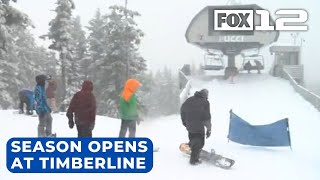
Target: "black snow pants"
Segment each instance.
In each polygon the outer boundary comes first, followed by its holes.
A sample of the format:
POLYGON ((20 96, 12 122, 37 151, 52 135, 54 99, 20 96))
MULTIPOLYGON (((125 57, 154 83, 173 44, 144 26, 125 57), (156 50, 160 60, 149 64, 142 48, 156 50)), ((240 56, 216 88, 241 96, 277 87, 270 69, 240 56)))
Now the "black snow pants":
POLYGON ((190 131, 188 135, 189 137, 189 145, 191 148, 191 150, 190 163, 194 163, 198 161, 199 161, 200 152, 204 146, 205 140, 205 136, 204 134, 196 133, 190 133, 190 131))
POLYGON ((121 126, 119 134, 120 139, 121 138, 125 137, 128 129, 129 129, 129 137, 135 137, 136 133, 136 121, 134 120, 122 120, 121 122, 121 126))
POLYGON ((92 136, 92 132, 93 128, 91 127, 89 126, 91 125, 75 125, 77 126, 78 136, 80 138, 91 138, 92 136))

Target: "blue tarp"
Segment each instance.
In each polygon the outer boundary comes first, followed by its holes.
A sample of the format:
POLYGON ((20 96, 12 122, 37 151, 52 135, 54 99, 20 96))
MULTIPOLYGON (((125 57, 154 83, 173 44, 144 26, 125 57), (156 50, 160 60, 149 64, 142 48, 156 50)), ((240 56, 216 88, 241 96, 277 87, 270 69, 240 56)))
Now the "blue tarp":
POLYGON ((288 119, 283 119, 271 124, 263 125, 252 125, 247 122, 235 114, 230 110, 230 119, 229 132, 228 139, 235 142, 246 145, 259 146, 291 146, 290 135, 288 123, 288 119))

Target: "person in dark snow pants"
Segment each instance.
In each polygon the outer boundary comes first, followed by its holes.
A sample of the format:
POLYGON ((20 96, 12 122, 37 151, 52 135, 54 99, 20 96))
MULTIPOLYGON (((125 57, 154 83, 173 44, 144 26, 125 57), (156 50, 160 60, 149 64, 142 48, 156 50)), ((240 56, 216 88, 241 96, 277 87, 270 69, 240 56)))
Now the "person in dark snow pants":
POLYGON ((200 153, 205 143, 205 138, 209 138, 211 134, 211 123, 210 104, 208 100, 208 89, 203 89, 200 91, 195 92, 194 96, 190 97, 182 104, 180 112, 181 114, 182 123, 186 128, 188 132, 189 141, 189 145, 191 148, 190 164, 195 165, 201 163, 200 158, 199 160, 200 153))

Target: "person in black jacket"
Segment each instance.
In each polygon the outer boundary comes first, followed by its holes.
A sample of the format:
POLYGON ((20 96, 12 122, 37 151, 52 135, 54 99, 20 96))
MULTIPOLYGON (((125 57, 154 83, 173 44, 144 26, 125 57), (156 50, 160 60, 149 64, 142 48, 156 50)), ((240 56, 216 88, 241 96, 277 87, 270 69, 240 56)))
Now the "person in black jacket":
POLYGON ((190 164, 195 165, 201 163, 199 156, 202 149, 205 143, 205 135, 208 139, 211 134, 211 123, 210 104, 208 100, 208 93, 209 93, 207 89, 202 89, 201 91, 197 91, 193 96, 189 98, 182 104, 181 109, 181 117, 183 125, 185 126, 188 132, 189 141, 189 145, 191 148, 190 164), (205 130, 206 127, 206 132, 205 130))

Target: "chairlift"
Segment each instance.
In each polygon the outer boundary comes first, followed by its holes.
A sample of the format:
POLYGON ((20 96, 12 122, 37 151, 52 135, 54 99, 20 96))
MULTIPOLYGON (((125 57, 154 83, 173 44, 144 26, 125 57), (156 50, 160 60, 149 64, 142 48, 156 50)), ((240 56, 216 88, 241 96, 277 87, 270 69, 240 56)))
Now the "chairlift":
POLYGON ((265 65, 264 61, 264 57, 260 54, 260 48, 252 48, 254 49, 250 49, 242 51, 241 55, 243 58, 242 70, 250 71, 251 70, 263 70, 265 65))
POLYGON ((207 52, 204 56, 204 66, 202 68, 205 70, 221 70, 225 68, 225 66, 223 60, 223 54, 214 52, 214 53, 211 52, 207 52))
POLYGON ((265 67, 264 57, 263 56, 259 54, 255 54, 247 56, 243 54, 242 55, 243 59, 242 70, 250 71, 251 70, 263 70, 265 67), (251 63, 249 64, 246 63, 251 63))

